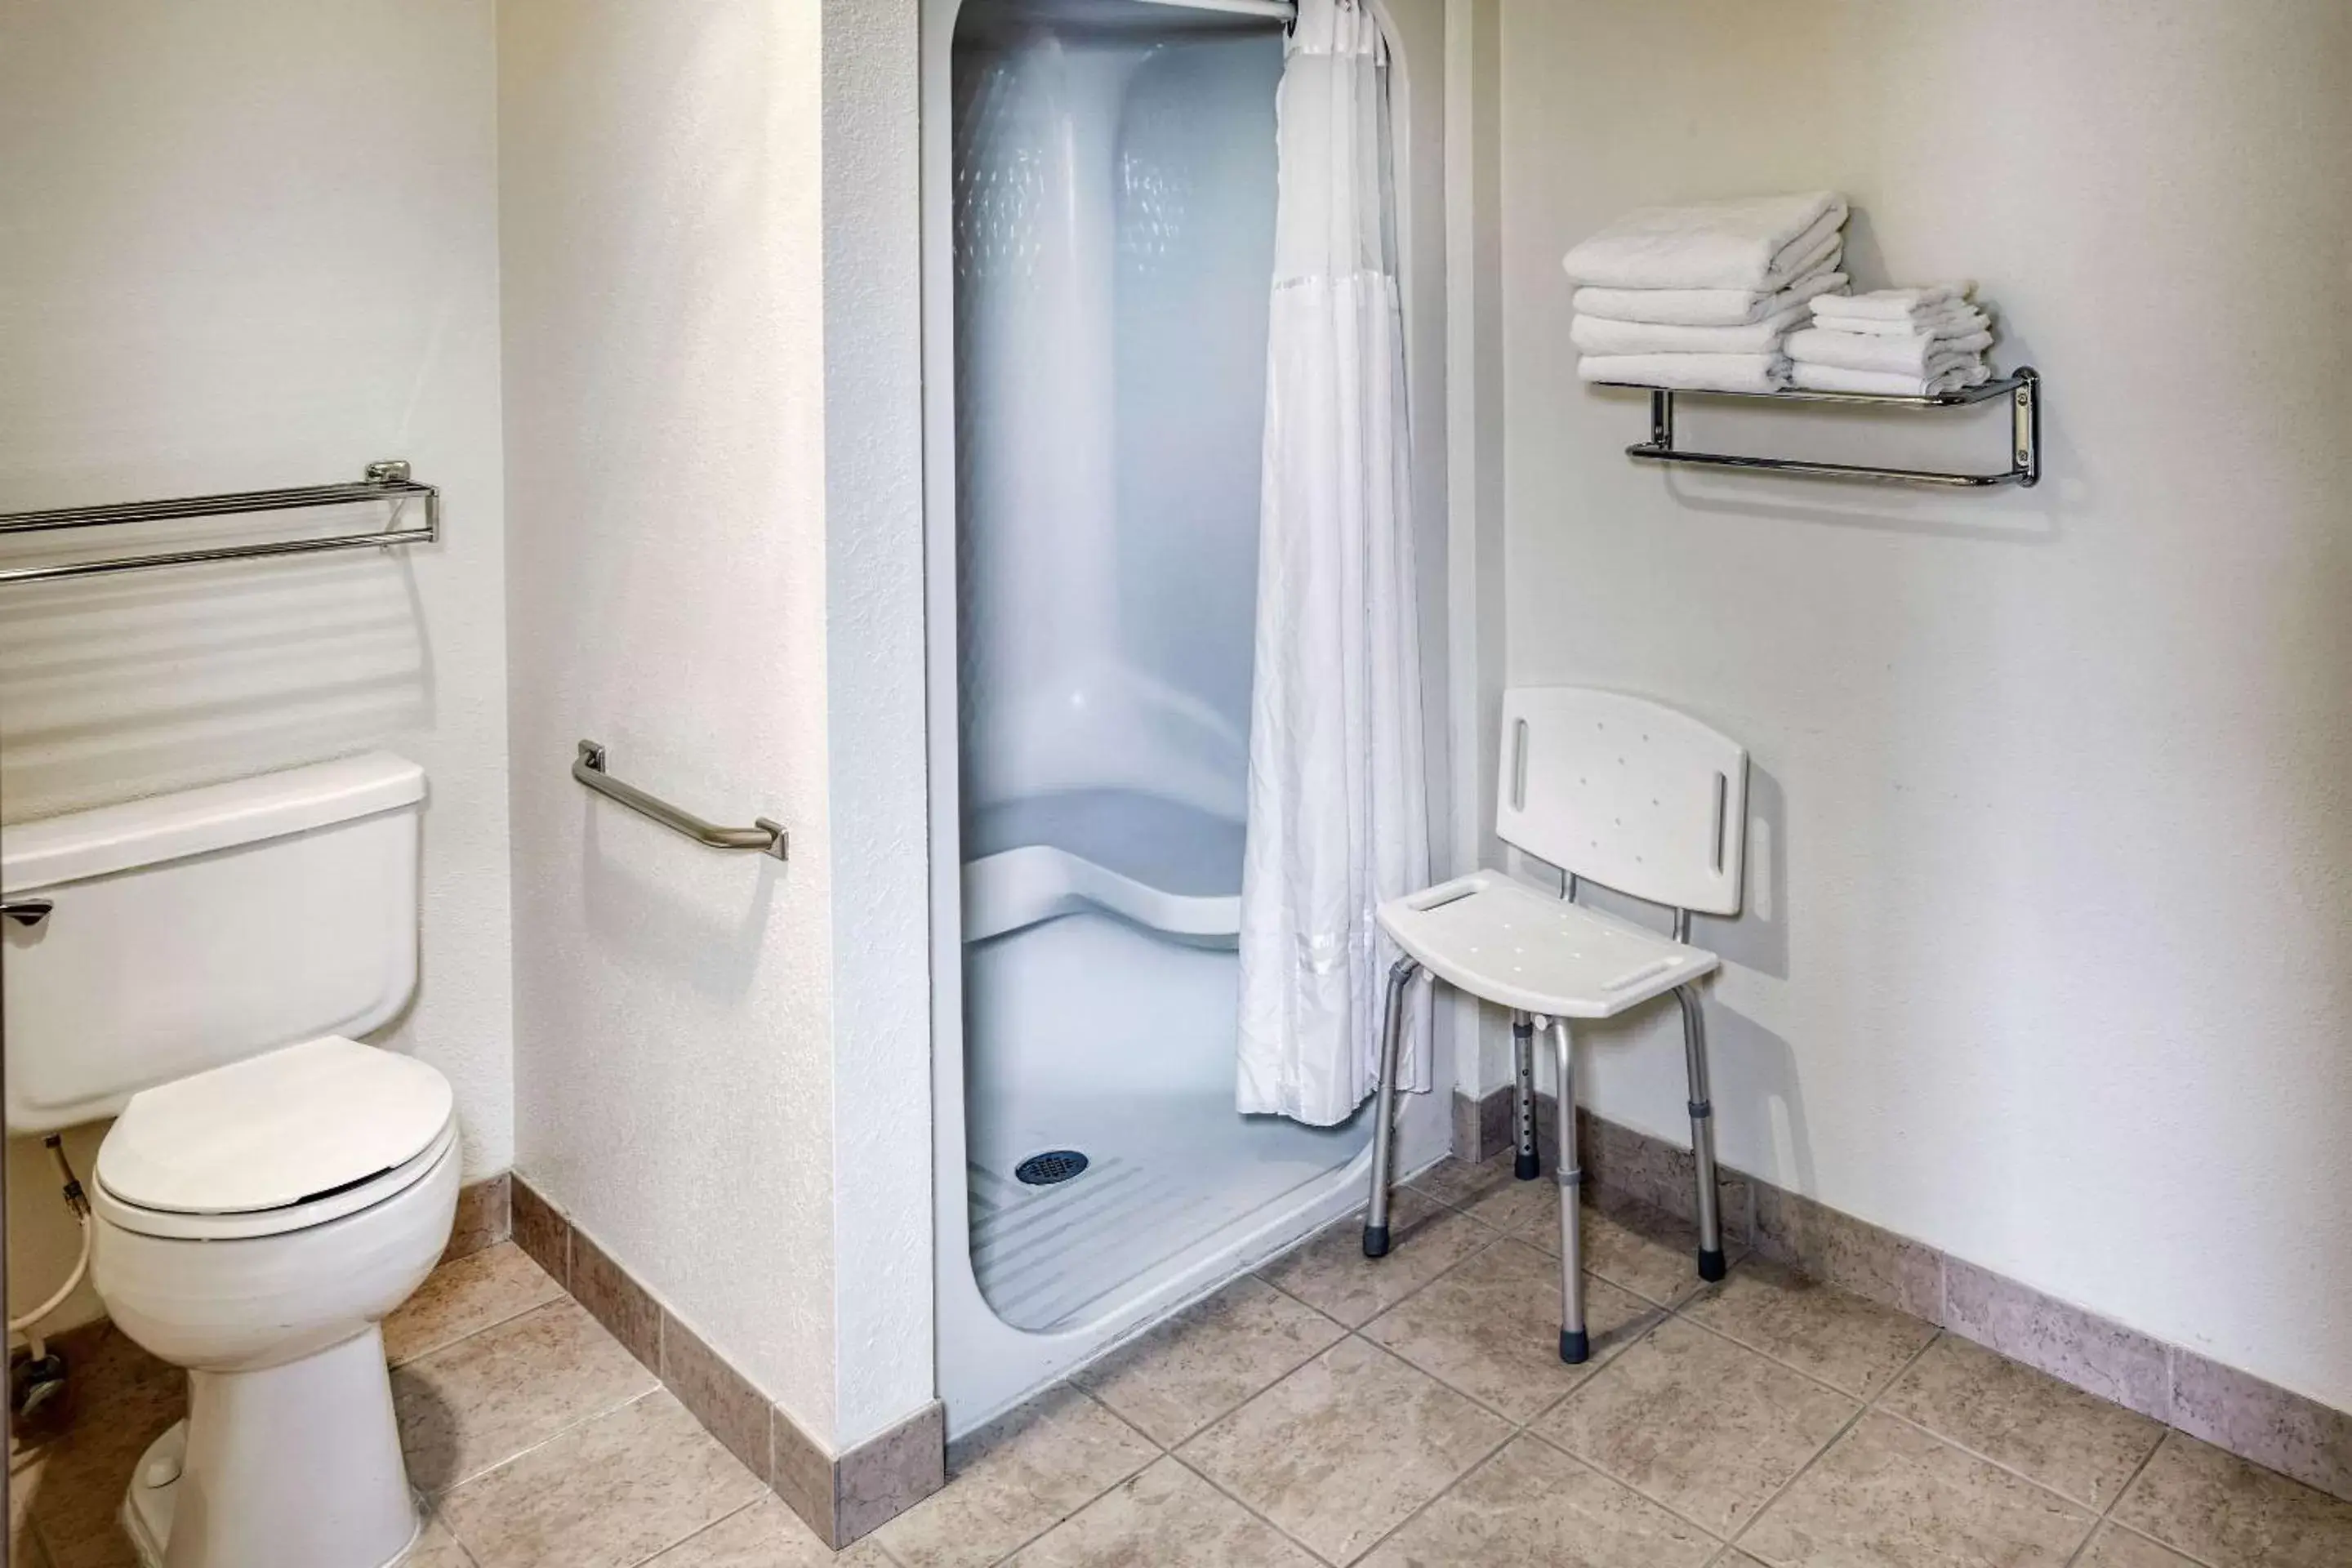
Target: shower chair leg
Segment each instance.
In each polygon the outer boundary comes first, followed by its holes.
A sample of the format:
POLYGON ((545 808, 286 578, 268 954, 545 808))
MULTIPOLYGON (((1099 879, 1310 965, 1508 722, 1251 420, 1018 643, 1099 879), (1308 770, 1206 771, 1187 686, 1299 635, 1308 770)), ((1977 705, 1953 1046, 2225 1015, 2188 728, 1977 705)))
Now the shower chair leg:
POLYGON ((1514 1010, 1512 1023, 1515 1069, 1516 1153, 1514 1174, 1520 1181, 1534 1180, 1539 1173, 1534 1074, 1533 1021, 1528 1012, 1514 1010))
POLYGON ((1397 1098, 1396 1089, 1406 990, 1421 966, 1410 958, 1399 958, 1389 973, 1376 1108, 1370 1204, 1362 1238, 1363 1255, 1375 1259, 1385 1255, 1390 1249, 1390 1205, 1397 1098))
POLYGON ((1580 1189, 1582 1175, 1577 1147, 1573 1047, 1569 1026, 1564 1017, 1548 1020, 1554 1042, 1558 1072, 1556 1179, 1559 1190, 1562 1309, 1559 1352, 1561 1362, 1576 1365, 1589 1361, 1591 1352, 1585 1317, 1581 1277, 1580 1189))
POLYGON ((1686 1050, 1692 1138, 1696 1184, 1697 1271, 1702 1280, 1716 1281, 1724 1279, 1727 1271, 1720 1228, 1719 1200, 1703 1009, 1696 987, 1685 984, 1675 991, 1682 1013, 1686 1050))

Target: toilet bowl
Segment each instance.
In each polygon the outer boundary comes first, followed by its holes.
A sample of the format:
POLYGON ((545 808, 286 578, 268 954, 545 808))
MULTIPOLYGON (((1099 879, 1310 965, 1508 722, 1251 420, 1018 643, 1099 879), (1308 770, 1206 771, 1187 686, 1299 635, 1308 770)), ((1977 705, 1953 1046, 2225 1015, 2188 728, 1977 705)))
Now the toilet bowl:
POLYGON ((448 1239, 460 1173, 449 1085, 429 1065, 332 1037, 272 1053, 135 1095, 100 1148, 93 1182, 94 1282, 117 1327, 152 1353, 189 1372, 189 1416, 152 1444, 134 1473, 122 1509, 122 1524, 148 1568, 381 1568, 405 1556, 420 1528, 397 1433, 379 1324, 425 1279, 448 1239))
POLYGON ((411 1554, 419 1523, 399 1443, 379 1325, 434 1267, 451 1230, 460 1171, 451 1085, 430 1065, 357 1039, 396 1023, 417 988, 422 769, 393 754, 373 752, 26 823, 0 840, 0 893, 16 901, 16 918, 0 924, 9 982, 0 992, 7 1131, 33 1134, 112 1118, 90 1180, 93 1284, 118 1328, 189 1376, 189 1417, 150 1447, 123 1500, 122 1523, 147 1568, 385 1568, 411 1554))

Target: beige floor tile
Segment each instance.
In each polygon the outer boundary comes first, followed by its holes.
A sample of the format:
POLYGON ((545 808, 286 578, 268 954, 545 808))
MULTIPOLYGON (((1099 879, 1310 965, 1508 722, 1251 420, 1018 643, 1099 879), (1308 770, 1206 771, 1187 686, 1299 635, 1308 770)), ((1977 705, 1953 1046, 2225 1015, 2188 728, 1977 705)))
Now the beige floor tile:
POLYGON ((893 1568, 887 1554, 870 1540, 858 1542, 837 1554, 831 1550, 779 1499, 771 1495, 657 1555, 645 1568, 893 1568))
POLYGON ((392 1372, 394 1400, 413 1484, 428 1494, 439 1492, 503 1462, 582 1420, 624 1405, 657 1386, 656 1380, 576 1304, 567 1300, 552 1302, 395 1368, 392 1372))
POLYGON ((397 1365, 562 1297, 562 1288, 511 1241, 499 1243, 438 1266, 420 1289, 383 1324, 387 1360, 397 1365))
POLYGON ((2086 1510, 1901 1421, 1869 1413, 1762 1513, 1740 1538, 1741 1549, 1776 1568, 2061 1568, 2089 1534, 2096 1518, 2086 1510))
POLYGON ((1682 1309, 1688 1318, 1865 1400, 1881 1391, 1937 1331, 1931 1325, 1833 1287, 1822 1285, 1756 1258, 1738 1264, 1724 1282, 1706 1289, 1682 1309))
POLYGON ((1882 1398, 1881 1407, 1916 1422, 2079 1502, 2102 1510, 2116 1498, 2164 1434, 2160 1425, 1955 1335, 1942 1335, 1882 1398))
POLYGON ((1362 1324, 1496 1237, 1494 1230, 1407 1187, 1398 1189, 1391 1211, 1391 1249, 1384 1258, 1369 1259, 1361 1255, 1361 1215, 1337 1221, 1297 1249, 1258 1270, 1260 1278, 1352 1328, 1362 1324))
POLYGON ((1072 1378, 1115 1413, 1164 1446, 1174 1446, 1329 1346, 1346 1332, 1336 1321, 1253 1277, 1244 1277, 1080 1372, 1072 1378))
POLYGON ((1758 1353, 1685 1321, 1664 1323, 1535 1424, 1535 1432, 1718 1535, 1731 1536, 1838 1434, 1859 1408, 1855 1402, 1758 1353))
POLYGON ((1318 1568, 1316 1558, 1172 1458, 1163 1458, 1118 1486, 1006 1561, 1008 1568, 1127 1568, 1146 1563, 1157 1568, 1318 1568))
POLYGON ((2352 1562, 2352 1505, 2173 1431, 2112 1511, 2114 1519, 2218 1568, 2340 1568, 2352 1562))
POLYGON ((427 1521, 423 1535, 410 1557, 403 1561, 400 1568, 478 1568, 473 1559, 450 1532, 446 1523, 436 1518, 427 1521))
MULTIPOLYGON (((1559 1188, 1550 1177, 1547 1166, 1547 1174, 1524 1183, 1512 1178, 1491 1185, 1481 1194, 1458 1205, 1474 1217, 1497 1230, 1525 1237, 1557 1234, 1559 1188)), ((1504 1168, 1507 1178, 1510 1168, 1507 1163, 1504 1168)))
POLYGON ((185 1413, 185 1377, 178 1373, 118 1387, 103 1402, 82 1405, 67 1434, 47 1447, 27 1506, 57 1568, 113 1568, 136 1562, 115 1518, 141 1455, 152 1441, 185 1413))
POLYGON ((1363 1568, 1688 1568, 1709 1562, 1718 1544, 1697 1529, 1546 1445, 1522 1436, 1431 1505, 1363 1560, 1363 1568))
MULTIPOLYGON (((1696 1263, 1696 1230, 1689 1222, 1645 1205, 1623 1201, 1604 1208, 1587 1204, 1580 1208, 1584 1268, 1619 1286, 1663 1305, 1675 1304, 1701 1288, 1696 1263)), ((1531 1182, 1496 1193, 1467 1210, 1475 1218, 1514 1235, 1553 1258, 1559 1254, 1558 1191, 1549 1182, 1531 1182)))
POLYGON ((438 1504, 438 1513, 481 1568, 629 1568, 766 1495, 765 1485, 701 1428, 676 1397, 663 1390, 588 1421, 448 1493, 438 1504))
POLYGON ((950 1448, 948 1487, 882 1526, 873 1537, 903 1568, 974 1568, 997 1562, 1160 1457, 1158 1447, 1081 1391, 1066 1385, 1051 1391, 950 1448))
POLYGON ((1560 1285, 1559 1263, 1517 1239, 1506 1239, 1469 1258, 1365 1327, 1363 1335, 1516 1423, 1523 1423, 1588 1377, 1660 1318, 1660 1309, 1601 1280, 1586 1278, 1584 1297, 1592 1359, 1574 1366, 1559 1361, 1560 1285))
POLYGON ((1449 1155, 1412 1179, 1409 1185, 1439 1203, 1454 1207, 1466 1206, 1495 1188, 1514 1182, 1514 1154, 1507 1151, 1475 1165, 1449 1155))
POLYGON ((1498 1446, 1509 1435, 1508 1424, 1378 1347, 1351 1336, 1197 1436, 1179 1452, 1182 1459, 1332 1563, 1347 1563, 1498 1446))
POLYGON ((2109 1521, 2102 1525, 2095 1538, 2076 1561, 2076 1568, 2200 1568, 2193 1560, 2109 1521))

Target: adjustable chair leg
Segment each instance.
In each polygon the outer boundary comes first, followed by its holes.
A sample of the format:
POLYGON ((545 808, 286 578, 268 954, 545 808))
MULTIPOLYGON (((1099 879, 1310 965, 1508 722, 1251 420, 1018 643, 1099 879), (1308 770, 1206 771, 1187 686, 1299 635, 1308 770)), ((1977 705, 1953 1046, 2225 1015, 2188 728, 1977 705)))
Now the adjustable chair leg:
POLYGON ((1363 1255, 1375 1258, 1384 1256, 1390 1248, 1389 1215, 1393 1157, 1396 1090, 1405 990, 1420 969, 1416 961, 1402 957, 1392 965, 1389 974, 1376 1107, 1370 1205, 1362 1238, 1363 1255))
POLYGON ((1529 1015, 1522 1011, 1513 1012, 1512 1026, 1515 1062, 1517 1143, 1514 1174, 1520 1181, 1533 1180, 1540 1173, 1538 1146, 1534 1071, 1533 1023, 1529 1015))
POLYGON ((1591 1351, 1585 1316, 1581 1278, 1580 1189, 1582 1175, 1577 1150, 1573 1049, 1567 1020, 1555 1017, 1549 1022, 1554 1037, 1558 1073, 1556 1180, 1559 1187, 1561 1254, 1562 1323, 1559 1338, 1559 1355, 1562 1362, 1580 1365, 1590 1359, 1591 1351))
POLYGON ((1696 1179, 1697 1272, 1704 1280, 1722 1280, 1727 1271, 1720 1230, 1719 1202, 1703 1011, 1697 991, 1687 984, 1675 991, 1684 1019, 1689 1086, 1689 1105, 1696 1179))

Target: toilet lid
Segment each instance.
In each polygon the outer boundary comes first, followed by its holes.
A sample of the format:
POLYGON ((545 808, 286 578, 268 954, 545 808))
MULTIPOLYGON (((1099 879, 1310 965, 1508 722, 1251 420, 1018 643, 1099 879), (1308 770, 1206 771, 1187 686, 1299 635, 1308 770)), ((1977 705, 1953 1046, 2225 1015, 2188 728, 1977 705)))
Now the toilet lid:
POLYGON ((444 1076, 425 1062, 334 1036, 283 1048, 134 1094, 100 1146, 94 1174, 108 1193, 128 1205, 182 1214, 244 1214, 294 1205, 373 1179, 417 1157, 443 1132, 453 1113, 453 1093, 444 1076))

